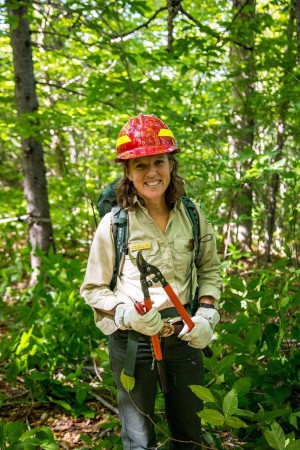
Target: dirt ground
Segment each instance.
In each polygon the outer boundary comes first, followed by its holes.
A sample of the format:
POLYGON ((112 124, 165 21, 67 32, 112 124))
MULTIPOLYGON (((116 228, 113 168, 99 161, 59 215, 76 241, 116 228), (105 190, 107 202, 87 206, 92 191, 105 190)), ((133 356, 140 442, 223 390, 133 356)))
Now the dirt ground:
MULTIPOLYGON (((97 400, 88 402, 89 409, 95 412, 94 418, 87 418, 83 416, 74 417, 63 409, 56 405, 51 403, 40 403, 32 399, 29 391, 26 387, 22 377, 18 377, 16 381, 7 381, 5 376, 4 363, 0 364, 0 418, 4 423, 13 422, 20 422, 26 425, 28 430, 38 427, 45 426, 51 429, 56 438, 60 450, 79 450, 87 447, 81 437, 81 434, 86 435, 94 442, 107 437, 112 434, 120 434, 107 425, 113 415, 117 420, 118 418, 114 405, 108 408, 97 400)), ((231 433, 223 432, 220 436, 225 449, 243 448, 232 440, 231 433)), ((5 324, 0 322, 0 339, 5 339, 5 335, 7 328, 5 324)), ((209 449, 214 448, 213 446, 203 445, 200 449, 209 449)), ((162 442, 159 447, 163 450, 165 447, 162 442)))
MULTIPOLYGON (((59 444, 60 449, 64 450, 84 448, 85 445, 80 436, 82 434, 88 435, 92 441, 96 441, 112 433, 112 429, 107 427, 108 415, 118 416, 106 408, 98 401, 93 401, 88 403, 89 408, 96 413, 92 419, 81 416, 76 418, 66 412, 61 408, 51 403, 40 403, 32 399, 29 391, 24 384, 22 377, 18 377, 16 381, 10 382, 6 381, 4 363, 0 364, 0 417, 4 423, 13 422, 21 422, 25 424, 28 430, 42 426, 46 426, 50 428, 54 434, 59 444)), ((0 322, 0 339, 4 339, 7 331, 6 323, 0 322)))
POLYGON ((105 408, 97 401, 89 403, 89 408, 95 411, 95 415, 92 419, 81 416, 76 418, 68 414, 62 409, 50 403, 39 403, 30 399, 30 394, 26 389, 21 379, 19 379, 14 383, 7 383, 4 378, 4 374, 0 375, 0 398, 3 400, 0 408, 0 417, 5 423, 18 421, 26 424, 27 429, 43 426, 49 427, 53 432, 58 441, 60 449, 79 449, 85 445, 80 436, 81 433, 87 435, 94 441, 104 438, 113 431, 102 426, 107 422, 108 415, 113 413, 105 408))

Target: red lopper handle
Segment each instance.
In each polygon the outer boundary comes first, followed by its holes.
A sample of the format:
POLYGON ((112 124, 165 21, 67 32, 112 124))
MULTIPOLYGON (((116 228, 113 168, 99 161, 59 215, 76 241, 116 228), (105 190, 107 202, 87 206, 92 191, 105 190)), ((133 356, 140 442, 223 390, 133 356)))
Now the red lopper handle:
POLYGON ((172 288, 168 283, 164 288, 165 291, 171 300, 173 304, 183 320, 188 326, 189 330, 192 330, 195 325, 190 316, 180 301, 176 294, 172 288))
MULTIPOLYGON (((155 336, 151 336, 152 343, 155 357, 156 361, 162 361, 162 355, 159 337, 158 335, 153 335, 155 336)), ((144 304, 147 311, 148 312, 152 307, 152 302, 149 298, 144 300, 144 304)))
MULTIPOLYGON (((184 321, 188 326, 191 331, 195 325, 188 313, 180 301, 178 297, 172 288, 168 283, 164 288, 164 289, 168 295, 175 307, 178 312, 184 321)), ((211 358, 213 355, 213 353, 209 346, 208 346, 203 349, 202 350, 207 358, 211 358)))

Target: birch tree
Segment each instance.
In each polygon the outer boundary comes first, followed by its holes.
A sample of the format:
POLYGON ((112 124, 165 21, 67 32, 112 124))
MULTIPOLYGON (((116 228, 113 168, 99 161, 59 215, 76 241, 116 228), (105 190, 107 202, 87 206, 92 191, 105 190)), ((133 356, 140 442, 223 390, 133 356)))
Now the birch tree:
POLYGON ((31 282, 35 282, 41 263, 41 256, 36 253, 37 248, 46 253, 53 243, 52 225, 50 214, 43 150, 39 135, 38 102, 35 84, 30 28, 28 18, 28 10, 31 2, 8 0, 7 5, 10 22, 10 35, 13 54, 13 59, 15 86, 15 96, 18 118, 21 132, 22 166, 24 178, 24 194, 27 202, 28 226, 29 237, 31 246, 31 264, 33 271, 31 282))

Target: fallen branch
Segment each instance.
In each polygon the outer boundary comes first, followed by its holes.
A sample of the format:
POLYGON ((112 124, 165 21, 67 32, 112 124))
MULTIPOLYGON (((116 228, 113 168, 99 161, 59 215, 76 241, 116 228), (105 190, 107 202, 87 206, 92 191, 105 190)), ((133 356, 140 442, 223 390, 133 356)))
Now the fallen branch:
POLYGON ((92 396, 104 406, 108 409, 110 410, 117 415, 119 414, 118 409, 116 408, 108 402, 102 397, 92 392, 89 394, 92 396))

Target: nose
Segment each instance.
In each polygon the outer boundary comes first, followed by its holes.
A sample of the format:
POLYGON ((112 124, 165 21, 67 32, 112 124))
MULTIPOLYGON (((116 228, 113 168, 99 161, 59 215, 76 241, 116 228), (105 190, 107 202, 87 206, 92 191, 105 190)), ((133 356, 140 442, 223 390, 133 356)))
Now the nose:
POLYGON ((152 177, 157 174, 157 169, 155 165, 156 164, 151 163, 150 165, 149 163, 149 166, 147 174, 148 176, 152 176, 152 177))

